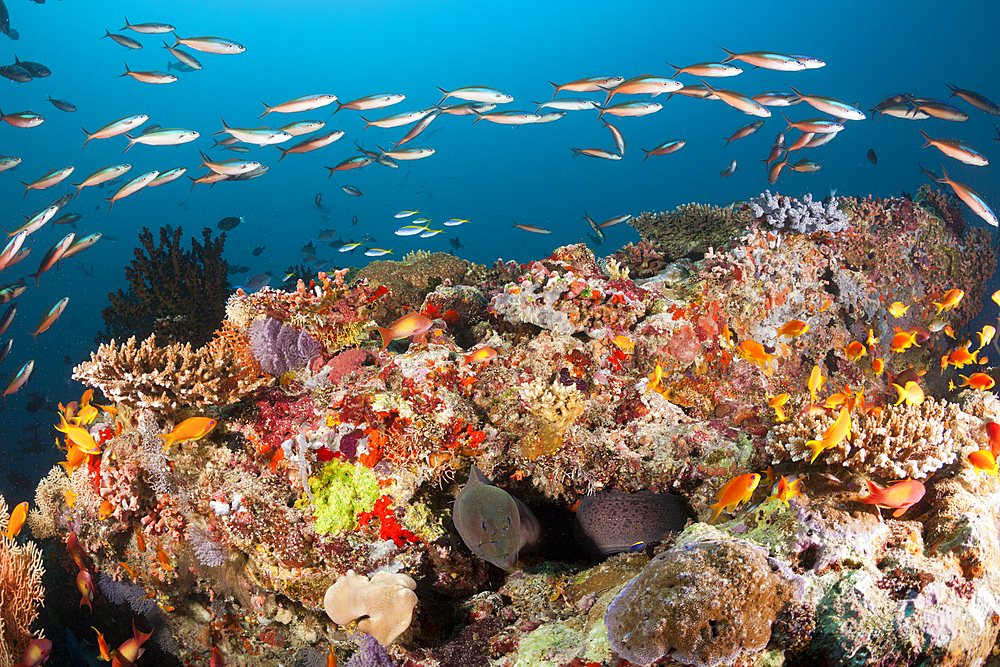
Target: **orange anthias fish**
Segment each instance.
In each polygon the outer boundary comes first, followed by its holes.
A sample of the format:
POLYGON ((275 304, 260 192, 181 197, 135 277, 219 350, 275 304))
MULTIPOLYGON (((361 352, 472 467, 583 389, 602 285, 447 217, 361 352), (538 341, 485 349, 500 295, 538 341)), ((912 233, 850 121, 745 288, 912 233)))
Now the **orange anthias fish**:
POLYGON ((985 472, 998 478, 998 465, 996 459, 990 450, 977 450, 968 455, 968 459, 973 466, 977 471, 977 476, 979 472, 985 472))
POLYGON ((867 355, 867 350, 861 342, 857 341, 853 341, 845 347, 844 350, 845 354, 850 361, 857 361, 863 356, 867 355))
POLYGON ((222 656, 217 647, 213 647, 210 662, 210 667, 226 667, 227 664, 224 660, 222 656))
POLYGON ((785 421, 787 418, 782 407, 790 397, 790 393, 783 393, 776 396, 769 398, 768 403, 769 407, 774 408, 778 421, 785 421))
POLYGON ((812 449, 814 453, 810 463, 814 462, 821 452, 838 444, 850 436, 852 423, 850 413, 846 406, 841 408, 841 410, 837 418, 824 434, 821 440, 813 440, 807 441, 806 446, 812 449))
POLYGON ((158 562, 163 570, 167 571, 171 571, 174 569, 167 554, 166 554, 161 547, 157 552, 156 557, 158 562))
POLYGON ((901 331, 898 327, 894 327, 896 332, 891 342, 890 347, 891 351, 895 353, 902 352, 912 346, 921 347, 915 340, 917 333, 908 331, 901 331))
POLYGON ((881 375, 885 369, 884 362, 882 358, 876 358, 872 360, 872 370, 875 375, 881 375))
POLYGON ((896 390, 898 394, 898 399, 894 405, 898 405, 905 401, 907 405, 918 405, 922 403, 925 397, 924 391, 917 382, 910 380, 905 383, 902 387, 895 383, 892 385, 896 390))
POLYGON ((85 567, 84 562, 84 556, 82 548, 75 532, 71 532, 67 538, 67 551, 75 563, 82 569, 85 567))
POLYGON ((808 379, 807 386, 811 396, 811 405, 816 404, 816 392, 822 387, 825 382, 825 378, 822 376, 820 367, 817 363, 813 368, 808 379))
POLYGON ((612 341, 617 348, 624 354, 632 354, 634 350, 635 344, 633 340, 627 335, 618 335, 613 338, 612 341))
POLYGON ((991 453, 993 453, 994 457, 1000 456, 1000 423, 994 422, 987 422, 986 427, 991 453))
POLYGON ((961 368, 970 363, 975 364, 978 351, 969 353, 970 344, 965 346, 957 348, 950 353, 947 358, 947 363, 950 364, 956 368, 961 368))
POLYGON ((957 306, 964 296, 964 291, 960 289, 949 289, 944 295, 941 302, 933 302, 933 305, 938 307, 937 315, 940 315, 943 310, 950 310, 957 306))
POLYGON ((21 662, 13 667, 37 667, 47 661, 52 647, 52 642, 47 639, 33 639, 29 644, 24 653, 21 662))
POLYGON ((959 384, 964 387, 967 386, 976 390, 987 390, 992 389, 995 385, 995 380, 990 376, 985 373, 977 372, 967 376, 960 374, 964 381, 959 384))
POLYGON ((108 500, 104 500, 99 508, 98 517, 99 520, 104 520, 111 516, 114 512, 115 506, 108 500))
POLYGON ((82 597, 80 603, 81 608, 85 603, 93 614, 91 602, 94 597, 94 586, 91 574, 86 568, 81 568, 76 578, 76 582, 77 588, 82 597))
POLYGON ((101 632, 97 628, 92 626, 97 635, 97 640, 102 660, 110 662, 112 659, 106 642, 101 632))
POLYGON ((776 327, 776 331, 779 338, 782 337, 795 338, 805 333, 809 330, 809 326, 806 322, 796 319, 792 319, 780 328, 776 327))
POLYGON ((490 361, 498 355, 497 351, 491 347, 483 347, 473 352, 463 356, 461 364, 474 364, 485 363, 490 361))
POLYGON ((384 343, 380 352, 385 350, 390 342, 394 340, 411 337, 428 331, 431 327, 432 323, 430 319, 415 311, 411 312, 399 318, 391 325, 387 328, 383 327, 375 327, 384 343))
POLYGON ((980 350, 991 342, 996 334, 996 328, 991 325, 985 325, 981 331, 976 333, 979 340, 979 347, 976 351, 980 350))
POLYGON ((739 346, 742 356, 747 360, 756 363, 767 372, 771 373, 770 362, 778 356, 774 354, 768 354, 762 344, 756 341, 750 340, 740 342, 739 346))
POLYGON ((779 479, 776 492, 766 500, 778 500, 787 507, 789 505, 788 501, 792 498, 803 495, 799 488, 801 477, 790 482, 783 474, 779 479))
POLYGON ((198 440, 204 437, 213 430, 217 423, 215 419, 204 417, 193 417, 187 419, 175 426, 173 430, 168 434, 160 434, 158 437, 164 438, 164 452, 175 442, 181 442, 191 440, 198 440))
POLYGON ((925 494, 925 487, 921 482, 909 479, 897 483, 884 489, 879 487, 869 480, 865 479, 869 488, 869 495, 860 501, 867 504, 873 504, 883 508, 894 509, 893 517, 899 517, 910 507, 919 502, 925 494))
POLYGON ((711 505, 715 512, 709 523, 714 523, 724 509, 731 512, 737 509, 740 504, 749 501, 761 478, 759 473, 750 473, 736 477, 728 482, 716 495, 718 502, 711 505))
POLYGON ((69 423, 66 419, 64 415, 60 414, 60 424, 54 427, 56 430, 65 434, 67 440, 73 442, 73 444, 80 448, 83 453, 88 454, 100 454, 100 449, 96 442, 86 429, 69 423))
POLYGON ((142 644, 151 637, 152 633, 142 633, 137 630, 135 626, 135 622, 133 619, 133 637, 122 643, 119 647, 112 655, 112 667, 132 667, 143 653, 142 644))
POLYGON ((908 305, 903 305, 900 301, 895 301, 890 305, 888 309, 889 313, 893 315, 893 317, 898 318, 903 317, 906 313, 910 306, 908 305))
POLYGON ((20 531, 26 519, 28 511, 28 502, 25 501, 17 505, 11 514, 6 529, 5 534, 8 539, 13 539, 20 531))

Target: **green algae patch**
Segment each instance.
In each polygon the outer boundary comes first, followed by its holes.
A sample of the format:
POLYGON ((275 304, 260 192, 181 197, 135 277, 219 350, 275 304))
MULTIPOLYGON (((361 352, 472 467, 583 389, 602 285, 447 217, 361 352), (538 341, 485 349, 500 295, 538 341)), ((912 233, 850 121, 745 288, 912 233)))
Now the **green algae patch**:
MULTIPOLYGON (((314 504, 315 528, 316 532, 339 534, 356 526, 358 513, 371 511, 380 495, 378 481, 373 471, 365 466, 348 464, 335 459, 327 463, 316 475, 309 478, 309 484, 315 498, 314 504)), ((303 498, 298 504, 309 502, 303 498)))

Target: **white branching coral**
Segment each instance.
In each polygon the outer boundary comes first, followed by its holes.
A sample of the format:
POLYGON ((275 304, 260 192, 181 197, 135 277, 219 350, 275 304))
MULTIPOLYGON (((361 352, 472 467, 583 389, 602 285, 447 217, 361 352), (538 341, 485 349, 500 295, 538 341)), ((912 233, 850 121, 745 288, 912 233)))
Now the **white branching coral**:
MULTIPOLYGON (((835 464, 886 480, 907 478, 922 479, 955 460, 959 449, 950 426, 959 413, 958 405, 927 398, 919 405, 888 406, 880 413, 866 414, 852 413, 852 430, 849 438, 823 451, 817 459, 818 463, 835 464)), ((814 416, 802 415, 790 423, 776 426, 769 435, 766 447, 775 464, 785 460, 809 461, 814 454, 806 442, 820 437, 833 423, 836 413, 830 415, 814 416)))
MULTIPOLYGON (((38 615, 38 608, 42 606, 44 599, 44 589, 42 585, 43 569, 41 551, 34 542, 28 541, 21 545, 0 531, 0 667, 7 667, 20 659, 32 638, 31 626, 38 615)), ((5 499, 0 495, 0 526, 7 527, 10 516, 5 499)))

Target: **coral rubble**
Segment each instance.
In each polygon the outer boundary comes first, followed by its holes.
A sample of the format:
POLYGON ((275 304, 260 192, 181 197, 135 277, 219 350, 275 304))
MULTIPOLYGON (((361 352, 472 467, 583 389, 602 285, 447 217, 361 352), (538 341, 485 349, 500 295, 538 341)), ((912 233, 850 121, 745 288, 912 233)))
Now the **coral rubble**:
POLYGON ((74 430, 65 464, 41 482, 30 524, 37 536, 64 540, 72 529, 98 572, 106 604, 127 603, 153 625, 161 644, 186 661, 199 661, 214 648, 233 664, 284 664, 330 654, 353 664, 552 666, 647 664, 667 657, 689 664, 967 665, 985 659, 997 639, 1000 590, 1000 481, 969 463, 970 453, 993 448, 1000 403, 989 391, 948 389, 960 382, 949 329, 974 342, 976 333, 962 330, 978 313, 997 259, 985 231, 966 227, 952 201, 926 189, 913 199, 838 199, 835 210, 804 199, 714 208, 691 204, 670 213, 633 219, 644 240, 600 259, 583 245, 566 246, 525 265, 500 261, 487 269, 439 253, 374 264, 352 277, 346 269, 298 282, 294 289, 232 294, 202 348, 154 339, 102 346, 74 375, 118 406, 99 413, 84 400, 68 415, 95 444, 74 430), (480 558, 454 529, 453 505, 473 466, 536 514, 543 534, 535 551, 521 550, 509 574, 480 558), (867 479, 882 487, 908 476, 926 491, 898 516, 866 501, 867 479), (708 526, 716 496, 732 477, 755 472, 767 477, 742 507, 708 526), (380 349, 374 332, 411 309, 432 321, 430 330, 380 349), (218 426, 164 451, 160 437, 191 416, 211 416, 218 426), (940 317, 936 305, 950 289, 965 297, 940 317), (835 439, 830 426, 842 411, 853 427, 835 439), (909 381, 922 393, 897 401, 909 381), (898 317, 888 309, 895 300, 910 307, 898 317), (804 333, 786 336, 789 322, 804 333))

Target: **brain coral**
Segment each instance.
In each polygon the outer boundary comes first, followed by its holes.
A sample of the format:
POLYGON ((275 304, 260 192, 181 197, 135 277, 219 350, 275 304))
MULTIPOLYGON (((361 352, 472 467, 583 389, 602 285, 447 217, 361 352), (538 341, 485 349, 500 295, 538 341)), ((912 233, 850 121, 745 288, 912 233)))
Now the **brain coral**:
POLYGON ((650 561, 639 575, 628 583, 615 598, 604 617, 612 649, 630 662, 647 665, 667 655, 681 663, 708 667, 731 663, 745 655, 751 655, 764 649, 771 637, 771 626, 778 612, 790 598, 792 587, 782 575, 773 571, 765 550, 746 541, 712 540, 685 544, 662 553, 650 561))

